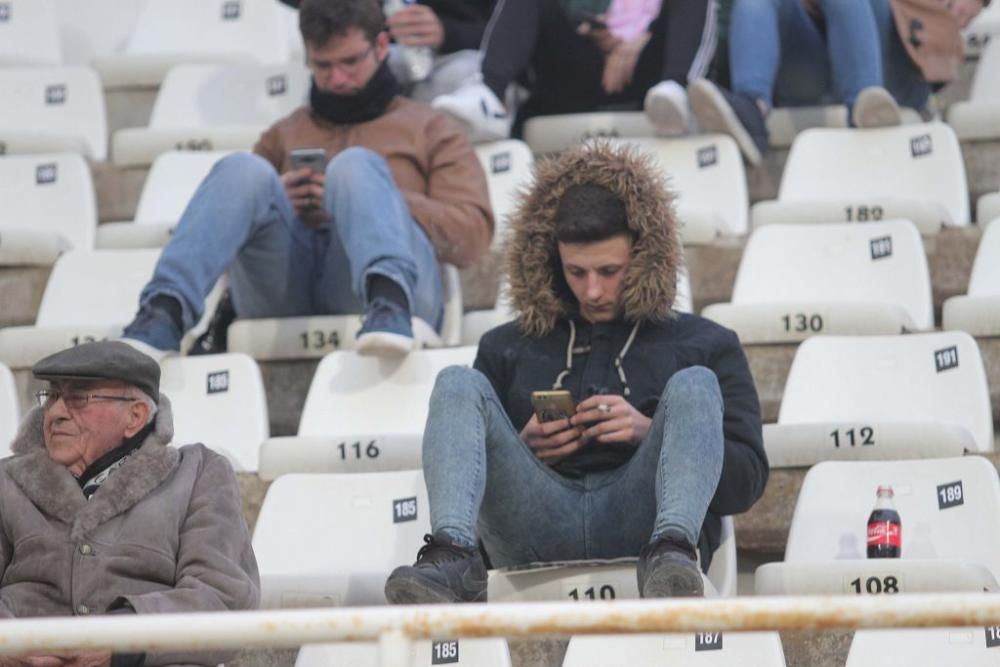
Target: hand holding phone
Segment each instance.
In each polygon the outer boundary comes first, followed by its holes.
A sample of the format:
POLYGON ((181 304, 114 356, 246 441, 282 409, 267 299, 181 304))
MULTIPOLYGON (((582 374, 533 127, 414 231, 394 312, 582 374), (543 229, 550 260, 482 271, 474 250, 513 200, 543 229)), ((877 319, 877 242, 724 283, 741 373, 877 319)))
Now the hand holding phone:
POLYGON ((327 162, 326 151, 321 148, 306 148, 289 151, 289 160, 292 170, 299 170, 307 168, 314 174, 321 174, 325 172, 327 162))
POLYGON ((329 217, 323 208, 323 200, 325 185, 325 169, 327 161, 325 151, 319 148, 299 149, 290 151, 289 158, 291 169, 280 176, 287 195, 301 221, 309 227, 315 227, 328 221, 329 217))
POLYGON ((570 420, 575 411, 574 401, 569 391, 541 391, 532 393, 532 402, 535 413, 522 430, 521 438, 541 461, 549 465, 554 465, 582 447, 582 429, 571 424, 570 420))
POLYGON ((532 405, 540 423, 555 421, 572 417, 576 412, 575 402, 570 392, 566 390, 552 390, 550 391, 534 391, 531 395, 532 405))

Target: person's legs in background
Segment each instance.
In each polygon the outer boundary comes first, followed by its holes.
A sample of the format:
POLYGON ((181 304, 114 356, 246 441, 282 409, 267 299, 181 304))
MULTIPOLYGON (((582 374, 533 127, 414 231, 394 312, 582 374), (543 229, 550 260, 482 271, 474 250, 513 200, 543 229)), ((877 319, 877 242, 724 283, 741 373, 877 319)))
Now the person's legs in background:
POLYGON ((916 109, 927 121, 935 114, 931 106, 931 85, 924 79, 920 70, 910 57, 902 41, 895 22, 889 0, 870 0, 881 48, 884 86, 899 105, 916 109))

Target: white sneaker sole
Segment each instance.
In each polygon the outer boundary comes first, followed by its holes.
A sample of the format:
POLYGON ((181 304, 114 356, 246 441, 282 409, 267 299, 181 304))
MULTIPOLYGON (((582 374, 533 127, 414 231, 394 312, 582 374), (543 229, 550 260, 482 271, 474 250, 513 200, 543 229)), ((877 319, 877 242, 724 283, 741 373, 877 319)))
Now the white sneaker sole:
POLYGON ((415 343, 414 338, 403 335, 386 332, 372 332, 361 335, 357 340, 354 347, 355 352, 361 355, 368 356, 398 357, 404 356, 414 349, 415 343))
POLYGON ((644 102, 644 109, 647 117, 659 133, 670 136, 679 136, 687 134, 689 127, 689 121, 686 109, 682 107, 678 100, 673 98, 665 91, 658 90, 659 85, 649 89, 644 102))
POLYGON ((142 341, 135 339, 121 336, 118 340, 129 345, 134 349, 148 356, 158 363, 169 357, 179 356, 179 352, 174 350, 161 350, 150 345, 142 341))
POLYGON ((901 115, 898 105, 890 93, 883 88, 874 86, 863 89, 858 95, 854 103, 853 116, 855 126, 859 128, 872 128, 891 127, 900 125, 902 121, 901 115))
POLYGON ((701 79, 690 83, 688 87, 689 101, 693 112, 704 132, 716 132, 730 135, 734 138, 748 163, 756 167, 762 163, 762 154, 720 91, 711 82, 701 79))

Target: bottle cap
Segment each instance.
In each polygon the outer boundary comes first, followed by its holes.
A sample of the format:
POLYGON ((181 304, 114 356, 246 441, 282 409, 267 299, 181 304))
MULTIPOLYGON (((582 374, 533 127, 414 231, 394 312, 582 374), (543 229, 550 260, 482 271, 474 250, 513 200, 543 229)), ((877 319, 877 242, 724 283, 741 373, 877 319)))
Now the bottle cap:
POLYGON ((877 488, 877 496, 886 495, 892 498, 894 495, 893 488, 889 485, 879 485, 877 488))

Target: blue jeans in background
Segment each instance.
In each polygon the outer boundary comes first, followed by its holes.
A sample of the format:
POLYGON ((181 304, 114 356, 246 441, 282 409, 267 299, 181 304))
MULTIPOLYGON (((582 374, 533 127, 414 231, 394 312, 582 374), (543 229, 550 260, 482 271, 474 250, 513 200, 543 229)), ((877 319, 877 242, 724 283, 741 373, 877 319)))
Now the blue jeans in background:
POLYGON ((823 15, 822 27, 807 13, 801 0, 735 0, 731 17, 729 47, 733 91, 765 102, 769 107, 844 103, 851 108, 858 93, 868 86, 884 86, 902 105, 922 109, 926 106, 929 89, 910 60, 898 36, 888 0, 819 0, 823 15))
POLYGON ((223 272, 228 271, 234 307, 239 318, 253 318, 356 313, 363 312, 367 277, 381 273, 403 287, 413 314, 439 330, 444 312, 440 271, 431 242, 420 225, 413 219, 384 159, 369 149, 354 146, 336 154, 327 166, 324 205, 334 221, 315 228, 306 227, 298 218, 271 163, 252 153, 236 153, 220 160, 198 188, 159 259, 152 279, 145 287, 139 300, 144 305, 156 295, 175 296, 182 305, 185 332, 201 318, 205 297, 223 272))
POLYGON ((535 456, 512 425, 488 379, 477 370, 452 366, 439 373, 431 398, 423 445, 423 465, 429 497, 431 525, 434 533, 443 532, 460 544, 473 545, 480 536, 495 568, 535 562, 637 556, 641 547, 671 529, 678 530, 696 546, 702 523, 720 478, 724 450, 722 397, 715 374, 702 366, 679 370, 667 383, 648 433, 631 460, 618 468, 573 479, 562 477, 535 456))

